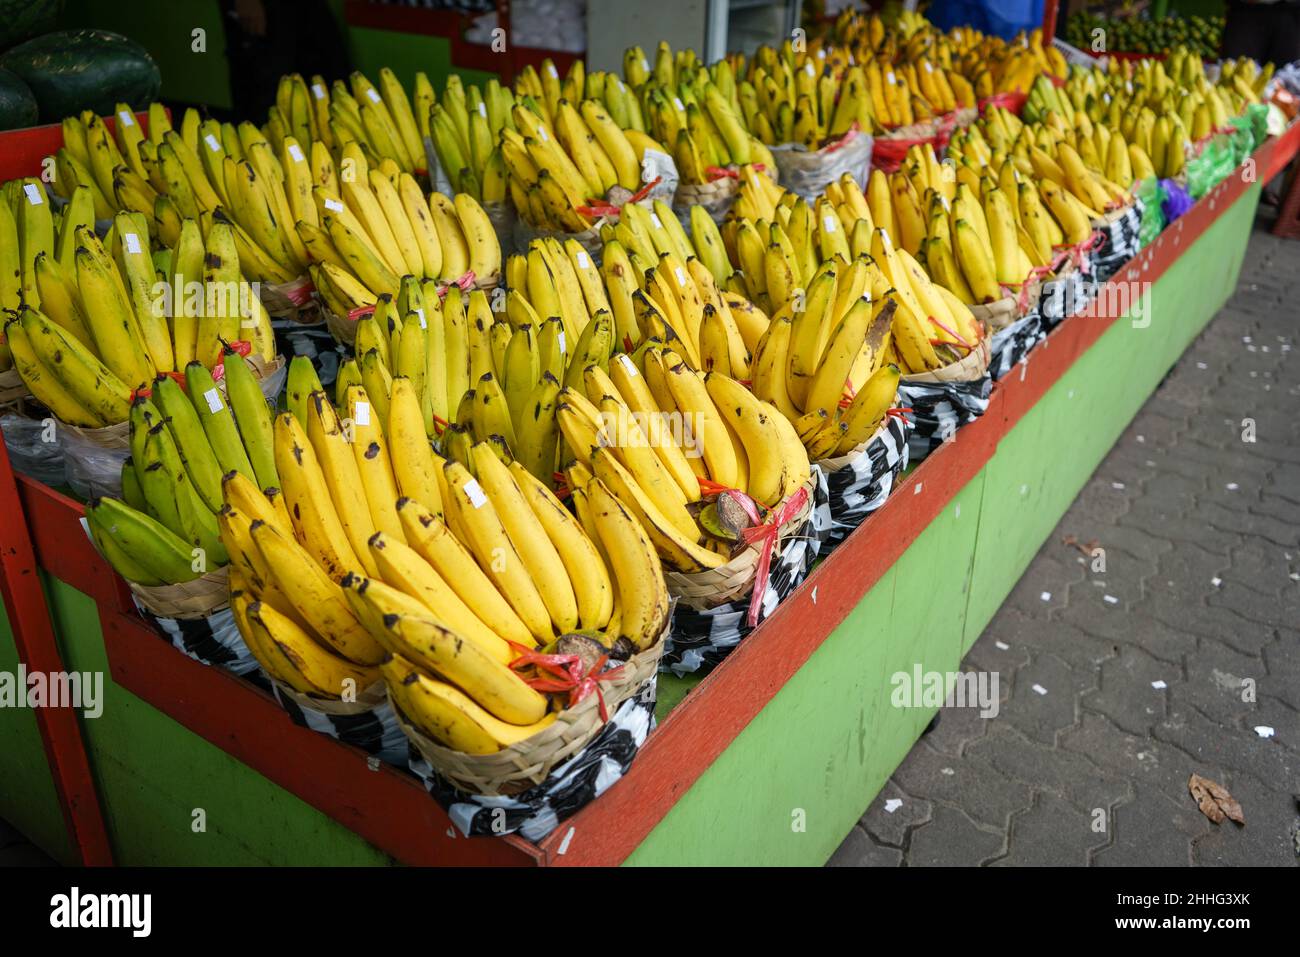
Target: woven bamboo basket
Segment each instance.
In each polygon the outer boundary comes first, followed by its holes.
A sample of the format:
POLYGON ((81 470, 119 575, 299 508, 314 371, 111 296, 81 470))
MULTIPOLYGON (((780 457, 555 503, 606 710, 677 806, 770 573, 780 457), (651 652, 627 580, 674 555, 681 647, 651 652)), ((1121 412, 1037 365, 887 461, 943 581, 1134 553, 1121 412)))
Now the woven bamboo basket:
POLYGON ((268 314, 273 317, 306 324, 318 322, 316 314, 316 300, 311 294, 314 287, 309 276, 304 275, 285 283, 260 283, 258 287, 259 297, 268 314))
POLYGON ((146 586, 131 582, 127 582, 138 603, 159 618, 190 620, 204 618, 229 605, 228 566, 223 566, 192 581, 172 585, 146 586))
MULTIPOLYGON (((488 755, 470 755, 441 746, 412 725, 394 702, 392 707, 402 730, 431 766, 460 789, 473 794, 508 796, 518 794, 543 782, 553 770, 586 746, 601 731, 600 701, 596 694, 589 694, 576 706, 560 712, 554 722, 524 741, 488 755)), ((620 676, 599 684, 610 716, 627 700, 640 691, 656 674, 671 621, 671 613, 664 631, 654 645, 628 659, 620 676)))
POLYGON ((996 332, 1013 324, 1034 309, 1041 298, 1042 280, 1037 279, 1030 283, 1026 300, 1026 308, 1021 311, 1018 294, 1007 295, 991 303, 983 304, 974 304, 968 307, 972 314, 992 332, 996 332))
POLYGON ((902 382, 930 383, 939 382, 961 382, 977 380, 986 374, 991 360, 990 336, 986 333, 981 339, 977 347, 960 360, 929 372, 909 374, 902 377, 902 382))
MULTIPOLYGON (((744 548, 723 565, 695 573, 684 573, 664 568, 664 575, 670 594, 691 608, 704 611, 748 594, 754 586, 760 555, 760 547, 756 544, 744 548)), ((780 527, 774 554, 778 554, 785 541, 805 525, 811 513, 816 482, 812 478, 802 487, 806 492, 806 500, 803 508, 780 527)))
POLYGON ((886 414, 877 430, 866 440, 844 454, 819 460, 815 464, 825 473, 835 472, 846 467, 863 454, 873 441, 880 436, 888 429, 889 421, 889 416, 886 414))
POLYGON ((340 317, 327 307, 322 299, 319 308, 327 328, 336 341, 348 346, 354 345, 356 334, 356 322, 347 318, 346 316, 340 317))
POLYGON ((712 181, 702 184, 679 183, 673 202, 674 210, 688 213, 691 207, 696 205, 703 206, 715 221, 721 222, 730 208, 735 196, 739 189, 739 180, 729 176, 722 176, 712 181))
POLYGON ((341 716, 366 713, 383 704, 386 699, 386 690, 382 680, 359 692, 355 701, 350 702, 337 698, 327 698, 304 694, 293 689, 274 678, 268 675, 278 694, 292 701, 301 708, 341 716))

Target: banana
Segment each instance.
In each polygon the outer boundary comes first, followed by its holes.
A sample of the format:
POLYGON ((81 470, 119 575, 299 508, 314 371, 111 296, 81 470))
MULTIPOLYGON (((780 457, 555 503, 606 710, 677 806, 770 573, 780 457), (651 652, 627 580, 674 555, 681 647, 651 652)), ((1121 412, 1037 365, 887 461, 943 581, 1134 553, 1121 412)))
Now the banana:
MULTIPOLYGON (((440 193, 434 192, 429 196, 429 208, 442 250, 442 269, 437 278, 447 282, 452 282, 464 276, 471 266, 471 251, 465 231, 461 225, 457 208, 453 201, 440 193)), ((497 256, 499 261, 500 254, 498 246, 497 256)))
POLYGON ((734 379, 716 372, 709 372, 704 380, 710 396, 725 420, 740 438, 744 445, 749 466, 748 494, 762 504, 771 508, 780 501, 787 486, 800 483, 789 473, 796 473, 806 480, 810 471, 806 454, 799 445, 799 456, 792 461, 786 459, 777 424, 782 415, 772 406, 761 401, 734 379))
POLYGON ((352 550, 369 576, 376 577, 377 573, 366 543, 376 530, 355 458, 327 395, 323 391, 314 393, 309 397, 306 432, 322 471, 333 505, 352 550))
POLYGON ((382 667, 390 695, 402 714, 422 731, 443 745, 467 754, 489 754, 522 742, 555 721, 557 713, 551 712, 533 724, 518 725, 500 720, 454 686, 423 674, 415 665, 398 655, 382 667))
POLYGON ((699 544, 699 533, 692 537, 682 534, 645 493, 632 476, 605 447, 597 447, 592 450, 592 470, 632 511, 645 528, 656 550, 664 561, 680 572, 691 573, 718 566, 725 562, 723 557, 699 544))
POLYGON ((80 407, 107 423, 126 422, 130 406, 131 390, 67 330, 47 319, 44 315, 24 306, 17 315, 31 349, 40 362, 63 386, 80 407))
POLYGON ((247 362, 236 352, 229 350, 223 356, 224 378, 228 399, 243 443, 259 487, 264 488, 278 486, 278 475, 275 468, 273 431, 270 412, 267 401, 247 362))
POLYGON ((80 404, 54 374, 37 356, 18 319, 14 317, 5 324, 4 331, 15 368, 28 388, 39 401, 50 409, 58 420, 81 427, 90 428, 101 428, 109 423, 80 404))
POLYGON ((241 617, 247 629, 246 636, 251 638, 250 650, 260 649, 271 672, 299 693, 337 699, 347 697, 354 701, 357 694, 371 687, 379 677, 378 670, 372 667, 363 667, 324 648, 290 617, 280 612, 267 602, 254 601, 242 604, 242 616, 236 611, 237 622, 241 617))
POLYGON ((211 374, 200 361, 190 363, 185 369, 186 391, 197 412, 204 431, 223 472, 235 470, 254 480, 256 476, 225 397, 216 386, 211 374))
POLYGON ((728 488, 739 488, 741 468, 736 456, 734 447, 726 430, 727 426, 709 396, 703 382, 695 371, 680 363, 666 369, 666 380, 677 408, 684 418, 683 431, 689 429, 695 441, 702 443, 703 455, 711 480, 728 488))
POLYGON ((668 621, 669 599, 661 565, 648 535, 629 507, 619 500, 601 479, 592 479, 583 491, 590 506, 593 521, 610 564, 619 594, 619 633, 630 640, 638 650, 649 648, 657 641, 668 621))
POLYGON ((286 505, 292 517, 295 536, 315 561, 335 580, 340 580, 349 572, 363 568, 351 545, 338 514, 332 503, 328 486, 315 452, 303 426, 293 414, 285 413, 277 416, 274 423, 276 464, 286 505))
POLYGON ((462 689, 481 706, 501 720, 520 725, 533 724, 542 720, 547 710, 547 700, 507 667, 486 655, 478 646, 430 620, 409 615, 387 615, 383 621, 387 629, 386 641, 399 649, 398 654, 445 677, 462 689))
POLYGON ((472 447, 472 458, 477 479, 496 511, 514 548, 542 598, 557 634, 565 634, 578 628, 578 606, 572 583, 559 554, 540 520, 533 512, 509 469, 501 460, 488 442, 480 441, 472 447))
POLYGON ((547 605, 508 534, 496 507, 461 463, 450 460, 444 467, 450 501, 446 505, 454 513, 456 525, 468 535, 468 543, 480 565, 505 596, 539 644, 549 642, 553 636, 550 614, 547 605))
POLYGON ((399 499, 397 508, 408 543, 451 587, 467 608, 494 633, 504 639, 528 646, 536 643, 528 629, 487 575, 477 564, 469 549, 457 539, 439 519, 409 498, 399 499))
POLYGON ((480 204, 469 194, 459 193, 454 198, 453 205, 467 245, 469 257, 468 269, 480 279, 487 279, 501 274, 502 255, 498 238, 490 220, 480 204))
POLYGON ((79 245, 75 255, 77 280, 86 317, 98 354, 112 372, 131 388, 141 387, 151 381, 155 371, 149 359, 123 284, 92 231, 78 227, 79 245))
POLYGON ((414 598, 425 607, 420 614, 479 646, 493 660, 506 665, 516 657, 508 643, 483 623, 447 582, 422 556, 405 544, 379 532, 369 542, 377 566, 383 575, 383 584, 367 580, 358 588, 363 598, 372 587, 381 590, 389 585, 414 598))
POLYGON ((867 382, 854 398, 842 417, 847 428, 836 451, 838 455, 846 454, 869 440, 879 427, 888 409, 896 397, 900 373, 896 365, 883 366, 871 375, 867 382))
POLYGON ((201 573, 194 568, 195 560, 189 545, 155 519, 112 498, 101 498, 88 504, 85 511, 89 521, 98 528, 101 534, 109 539, 155 579, 171 584, 183 583, 197 579, 201 573))
POLYGON ((332 580, 305 549, 275 527, 255 519, 250 526, 250 533, 271 575, 280 589, 292 603, 298 614, 329 647, 349 661, 362 665, 376 665, 383 657, 384 649, 365 629, 352 611, 340 586, 332 580))

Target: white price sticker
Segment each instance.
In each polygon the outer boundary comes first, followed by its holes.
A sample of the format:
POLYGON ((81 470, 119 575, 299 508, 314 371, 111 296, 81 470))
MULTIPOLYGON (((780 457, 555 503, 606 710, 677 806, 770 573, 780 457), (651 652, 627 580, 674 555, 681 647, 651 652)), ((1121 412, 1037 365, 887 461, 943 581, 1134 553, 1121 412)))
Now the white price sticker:
POLYGON ((478 483, 476 479, 471 478, 464 484, 464 490, 472 505, 476 509, 483 507, 487 502, 487 498, 478 483))
POLYGON ((549 75, 554 78, 558 78, 559 74, 557 68, 554 63, 550 63, 546 65, 546 70, 549 75))
POLYGON ((891 69, 886 75, 886 82, 891 85, 895 85, 897 81, 896 80, 895 74, 891 69))
POLYGON ((220 412, 224 407, 219 391, 215 387, 206 391, 203 396, 211 413, 215 414, 220 412))
POLYGON ((681 267, 674 267, 674 274, 680 288, 685 288, 686 284, 686 279, 684 271, 681 267))
POLYGON ((122 111, 117 115, 123 125, 129 127, 135 125, 135 121, 134 118, 129 111, 122 111))
POLYGON ((828 214, 823 217, 823 227, 825 232, 829 234, 836 232, 836 221, 834 216, 828 214))
POLYGON ((324 86, 320 84, 313 84, 310 88, 315 99, 320 100, 325 99, 326 94, 326 90, 324 86))
POLYGON ((579 251, 576 256, 577 263, 580 269, 585 270, 591 267, 591 263, 586 251, 579 251))
POLYGON ((811 61, 805 63, 805 71, 807 75, 811 76, 815 76, 815 69, 811 61))
POLYGON ((377 91, 372 87, 367 90, 367 95, 374 104, 380 103, 380 97, 377 91))
POLYGON ((35 206, 43 205, 44 200, 41 189, 34 184, 24 184, 24 192, 30 205, 35 206))
POLYGON ((414 311, 418 319, 421 329, 427 329, 427 325, 425 313, 423 308, 416 308, 414 311))
POLYGON ((370 403, 362 401, 356 404, 354 417, 356 425, 363 426, 369 426, 370 422, 370 403))
POLYGON ((222 148, 220 143, 214 134, 210 133, 205 135, 204 140, 210 151, 215 152, 220 152, 222 148))
POLYGON ((288 151, 294 162, 305 162, 305 157, 300 147, 297 143, 290 143, 288 146, 288 151))
POLYGON ((487 118, 488 114, 485 102, 481 101, 478 104, 478 112, 483 118, 487 118))
POLYGON ((131 232, 123 233, 123 241, 128 254, 137 255, 141 253, 141 246, 139 238, 137 234, 131 232))
POLYGON ((674 103, 678 111, 685 112, 686 108, 682 100, 678 97, 674 97, 674 103))
POLYGON ((931 63, 927 60, 928 61, 923 61, 924 66, 927 73, 933 73, 934 69, 931 63))
POLYGON ((661 219, 657 216, 657 213, 651 212, 650 216, 654 226, 658 229, 664 229, 661 219))
POLYGON ((540 126, 538 128, 538 134, 542 142, 549 142, 549 138, 545 128, 546 127, 540 126))
POLYGON ((560 352, 563 354, 567 353, 566 341, 564 332, 560 331, 558 334, 558 341, 560 352))
POLYGON ((629 355, 625 354, 619 354, 618 359, 624 368, 629 377, 634 378, 639 376, 639 371, 629 355))
POLYGON ((324 201, 325 208, 333 212, 344 212, 344 207, 342 203, 335 199, 330 198, 324 201))
POLYGON ((650 68, 650 65, 647 59, 643 57, 641 61, 641 65, 643 70, 649 72, 650 68))

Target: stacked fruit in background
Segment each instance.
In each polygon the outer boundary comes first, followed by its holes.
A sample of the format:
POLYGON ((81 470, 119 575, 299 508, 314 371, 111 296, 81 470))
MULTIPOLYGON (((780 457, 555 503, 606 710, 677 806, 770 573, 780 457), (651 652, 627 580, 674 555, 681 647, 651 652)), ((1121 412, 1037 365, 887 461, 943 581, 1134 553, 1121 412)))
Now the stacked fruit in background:
POLYGON ((890 26, 879 14, 864 15, 848 9, 838 17, 830 33, 832 41, 852 53, 856 62, 878 61, 886 72, 892 66, 904 72, 903 85, 887 79, 880 89, 893 88, 888 116, 896 122, 887 125, 903 125, 909 110, 916 119, 918 105, 940 113, 949 101, 944 87, 950 88, 958 106, 975 106, 975 100, 1014 90, 1025 92, 1039 73, 1065 78, 1068 67, 1061 53, 1043 40, 1040 29, 1006 40, 965 26, 942 32, 916 13, 905 13, 890 26))
POLYGON ((217 517, 223 503, 223 487, 238 482, 277 495, 277 465, 273 454, 270 410, 252 369, 236 351, 226 349, 217 368, 221 375, 221 388, 211 371, 196 359, 187 364, 183 372, 159 373, 147 394, 139 394, 130 402, 130 455, 121 470, 122 498, 101 497, 85 507, 90 534, 103 555, 125 579, 142 586, 182 584, 226 565, 229 553, 217 517))
POLYGON ((1083 50, 1093 50, 1098 39, 1104 42, 1104 51, 1153 54, 1163 53, 1176 47, 1186 47, 1199 55, 1212 58, 1218 55, 1225 20, 1223 16, 1110 17, 1079 11, 1066 20, 1065 39, 1071 44, 1083 50))
POLYGON ((184 370, 192 359, 209 368, 219 359, 221 343, 246 342, 256 357, 270 362, 276 353, 269 318, 257 298, 243 292, 240 262, 231 225, 217 217, 203 237, 198 223, 186 219, 172 248, 152 248, 146 218, 137 212, 118 212, 103 243, 94 232, 93 195, 88 187, 78 187, 56 222, 39 180, 6 183, 0 207, 0 255, 9 260, 0 274, 0 305, 16 314, 6 325, 6 336, 17 369, 33 395, 67 424, 95 428, 125 422, 133 390, 146 385, 158 374, 184 370), (166 297, 154 288, 160 274, 168 287, 166 297))
MULTIPOLYGON (((1134 176, 1139 179, 1152 175, 1171 177, 1182 171, 1188 146, 1225 127, 1230 118, 1241 114, 1249 104, 1258 102, 1270 70, 1259 70, 1252 61, 1225 62, 1216 83, 1208 82, 1201 59, 1183 48, 1172 52, 1167 61, 1116 61, 1107 72, 1099 68, 1074 70, 1062 91, 1043 84, 1036 85, 1025 107, 1024 120, 1038 126, 1054 114, 1077 129, 1084 118, 1099 131, 1100 145, 1108 144, 1117 133, 1130 148, 1134 176)), ((1107 176, 1115 180, 1118 169, 1110 163, 1108 153, 1098 149, 1090 156, 1089 147, 1082 143, 1077 144, 1086 162, 1107 170, 1107 176)))

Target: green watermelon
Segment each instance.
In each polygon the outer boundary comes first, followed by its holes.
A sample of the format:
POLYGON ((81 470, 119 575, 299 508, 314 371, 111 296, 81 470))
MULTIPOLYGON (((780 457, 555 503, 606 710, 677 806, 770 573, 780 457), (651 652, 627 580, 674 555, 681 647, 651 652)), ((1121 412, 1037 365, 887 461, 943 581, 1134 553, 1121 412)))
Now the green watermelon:
POLYGON ((60 0, 17 0, 17 2, 0 2, 0 51, 39 34, 47 32, 55 28, 59 14, 60 0))
POLYGON ((14 72, 28 86, 38 105, 41 122, 53 123, 88 109, 100 114, 111 114, 117 102, 125 102, 139 110, 158 97, 162 79, 157 66, 143 46, 121 35, 101 30, 81 29, 45 34, 14 47, 0 55, 0 66, 14 72))
POLYGON ((37 103, 28 87, 16 74, 6 69, 0 68, 0 130, 16 129, 36 125, 38 114, 37 103))

